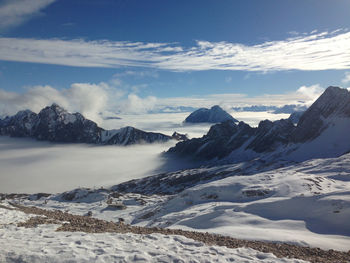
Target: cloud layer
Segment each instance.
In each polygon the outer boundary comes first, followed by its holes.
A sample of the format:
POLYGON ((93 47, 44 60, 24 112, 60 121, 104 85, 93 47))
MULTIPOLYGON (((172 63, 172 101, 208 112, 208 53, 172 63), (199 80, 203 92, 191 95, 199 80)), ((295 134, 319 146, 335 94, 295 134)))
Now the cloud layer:
POLYGON ((206 95, 199 97, 188 97, 158 98, 151 96, 142 98, 132 91, 127 93, 107 83, 102 82, 97 84, 87 83, 75 83, 66 89, 58 90, 50 86, 41 86, 27 87, 23 93, 10 92, 0 89, 0 116, 11 115, 16 113, 20 110, 29 109, 35 112, 39 112, 43 108, 55 102, 71 112, 80 112, 86 117, 103 126, 103 117, 112 116, 116 114, 144 114, 151 111, 156 112, 167 107, 178 107, 185 106, 197 108, 204 107, 210 107, 214 105, 219 105, 228 110, 232 107, 254 105, 272 105, 279 106, 289 104, 299 104, 301 103, 310 104, 324 91, 318 84, 310 86, 302 86, 294 92, 282 94, 267 94, 253 97, 249 97, 244 94, 216 94, 206 95))
POLYGON ((45 8, 57 0, 8 0, 1 4, 0 5, 0 30, 6 29, 10 27, 16 26, 26 21, 32 17, 39 14, 41 10, 45 8))
POLYGON ((342 30, 332 32, 314 33, 278 41, 272 41, 250 46, 237 43, 198 41, 191 47, 182 47, 177 44, 161 43, 126 42, 98 41, 47 39, 0 38, 0 60, 27 62, 83 67, 102 67, 113 68, 125 66, 147 67, 175 71, 225 70, 262 71, 303 70, 337 70, 350 68, 350 33, 342 30))

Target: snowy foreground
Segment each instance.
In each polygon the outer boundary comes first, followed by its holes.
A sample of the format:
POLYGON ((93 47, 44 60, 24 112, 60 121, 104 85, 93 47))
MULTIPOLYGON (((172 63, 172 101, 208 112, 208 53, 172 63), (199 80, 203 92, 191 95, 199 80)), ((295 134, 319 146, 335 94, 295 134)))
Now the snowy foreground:
MULTIPOLYGON (((350 247, 350 153, 337 158, 316 159, 298 163, 280 161, 272 164, 255 161, 247 163, 186 170, 137 180, 105 189, 78 189, 60 194, 47 196, 33 195, 26 197, 16 197, 1 203, 6 206, 10 200, 27 206, 32 205, 46 209, 57 209, 79 215, 91 213, 93 217, 116 222, 121 218, 128 224, 139 226, 171 228, 213 233, 244 239, 286 243, 344 251, 348 251, 350 247)), ((57 261, 72 259, 76 261, 124 261, 167 262, 171 261, 216 262, 230 261, 239 262, 303 262, 298 260, 277 259, 271 254, 267 254, 244 248, 236 249, 210 246, 179 236, 155 234, 146 235, 128 234, 89 234, 78 232, 53 232, 58 226, 46 225, 26 229, 17 227, 15 222, 24 221, 28 216, 19 211, 7 210, 0 207, 0 261, 16 262, 57 261)))
POLYGON ((0 262, 258 262, 306 262, 301 260, 283 259, 279 259, 270 253, 263 253, 252 249, 246 248, 230 249, 225 247, 213 246, 208 246, 185 237, 174 235, 148 234, 148 235, 107 233, 99 234, 90 234, 79 232, 55 232, 57 225, 40 225, 34 228, 29 228, 17 227, 16 223, 26 221, 30 217, 19 211, 11 211, 0 207, 0 245, 1 249, 0 256, 0 262))

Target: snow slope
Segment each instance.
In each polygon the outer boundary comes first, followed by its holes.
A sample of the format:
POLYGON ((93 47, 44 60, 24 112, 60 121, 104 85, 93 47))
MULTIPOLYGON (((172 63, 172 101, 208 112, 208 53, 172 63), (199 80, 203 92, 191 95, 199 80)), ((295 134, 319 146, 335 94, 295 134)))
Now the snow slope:
POLYGON ((80 189, 37 200, 37 196, 33 195, 30 200, 18 200, 27 205, 34 205, 49 209, 67 210, 75 214, 84 215, 90 211, 94 217, 107 220, 118 221, 120 217, 132 225, 177 228, 221 234, 243 239, 282 242, 323 248, 348 251, 350 247, 350 232, 349 228, 350 208, 350 153, 337 158, 315 159, 300 163, 284 162, 271 164, 255 162, 185 170, 136 180, 106 189, 80 189))
POLYGON ((231 249, 225 247, 211 246, 180 236, 172 235, 151 234, 147 235, 107 233, 99 234, 90 234, 79 232, 55 232, 57 225, 40 225, 35 228, 29 228, 17 227, 16 222, 25 221, 29 216, 21 212, 0 208, 0 262, 28 262, 32 263, 39 262, 243 262, 284 262, 289 263, 306 262, 301 260, 285 259, 276 258, 273 254, 259 252, 252 249, 245 248, 231 249))

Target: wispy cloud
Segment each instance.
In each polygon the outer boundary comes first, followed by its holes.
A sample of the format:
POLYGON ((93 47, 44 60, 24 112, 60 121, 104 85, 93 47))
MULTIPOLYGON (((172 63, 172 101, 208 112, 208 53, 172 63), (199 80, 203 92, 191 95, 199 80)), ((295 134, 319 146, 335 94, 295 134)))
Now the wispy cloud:
POLYGON ((36 15, 40 14, 40 11, 45 8, 57 0, 5 0, 0 6, 0 30, 7 29, 18 25, 26 21, 36 15))
POLYGON ((182 47, 177 44, 161 43, 126 42, 99 41, 48 39, 0 38, 0 60, 40 63, 82 67, 100 67, 117 68, 122 66, 139 67, 144 67, 175 71, 225 70, 260 71, 260 72, 294 70, 337 70, 350 68, 350 32, 341 31, 314 33, 307 35, 303 35, 279 41, 270 41, 257 45, 249 46, 237 43, 198 41, 191 47, 182 47))
POLYGON ((346 72, 343 79, 342 78, 342 83, 346 84, 350 83, 350 72, 346 72))

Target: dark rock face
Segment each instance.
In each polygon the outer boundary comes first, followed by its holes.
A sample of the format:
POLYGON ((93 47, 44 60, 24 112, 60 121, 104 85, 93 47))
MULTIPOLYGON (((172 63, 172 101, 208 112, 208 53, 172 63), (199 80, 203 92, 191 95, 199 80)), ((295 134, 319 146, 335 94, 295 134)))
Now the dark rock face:
POLYGON ((253 128, 242 122, 237 125, 232 121, 225 122, 212 126, 208 133, 201 138, 192 139, 187 141, 178 143, 175 147, 169 149, 168 153, 174 153, 181 156, 189 156, 200 159, 208 160, 216 158, 220 159, 229 155, 234 151, 239 149, 240 153, 250 150, 258 154, 273 152, 279 147, 310 141, 318 137, 328 126, 332 119, 337 118, 350 118, 350 92, 345 89, 341 89, 337 87, 329 87, 309 109, 301 115, 298 125, 295 127, 291 119, 284 119, 272 122, 268 120, 260 122, 258 128, 253 128))
POLYGON ((193 112, 186 118, 184 122, 189 123, 204 123, 202 122, 211 123, 218 123, 223 122, 229 120, 236 122, 239 122, 219 106, 215 105, 217 106, 213 106, 211 109, 203 108, 199 109, 193 112))
POLYGON ((201 138, 197 138, 178 143, 175 147, 169 149, 168 153, 174 153, 185 156, 191 156, 196 158, 209 160, 215 158, 221 159, 229 155, 231 152, 240 148, 244 145, 244 150, 252 150, 258 153, 272 151, 276 149, 281 143, 285 143, 289 141, 291 133, 295 128, 291 121, 287 120, 282 120, 274 122, 266 120, 259 123, 259 128, 253 128, 241 121, 238 125, 232 121, 228 121, 218 124, 212 126, 207 134, 201 138))
POLYGON ((182 134, 175 131, 172 135, 171 137, 176 140, 179 141, 184 141, 188 140, 188 138, 187 134, 182 134))
POLYGON ((80 113, 76 113, 72 114, 67 112, 56 104, 53 104, 52 106, 44 108, 38 115, 38 120, 36 123, 35 128, 34 137, 40 140, 44 140, 56 142, 95 143, 101 143, 101 132, 103 129, 99 127, 94 122, 84 118, 80 113))
POLYGON ((297 128, 293 134, 293 142, 305 142, 314 139, 320 135, 323 130, 327 128, 325 121, 326 119, 330 119, 333 117, 350 117, 350 93, 347 89, 343 89, 336 87, 331 86, 327 88, 325 92, 319 97, 301 117, 298 123, 297 128))
POLYGON ((306 111, 296 111, 298 112, 293 112, 289 117, 288 119, 292 121, 292 123, 296 125, 296 123, 297 125, 301 117, 304 113, 306 111))
POLYGON ((77 143, 106 144, 110 144, 127 145, 139 143, 143 143, 164 142, 172 139, 171 137, 160 133, 145 132, 132 127, 127 127, 111 131, 106 131, 98 126, 95 122, 84 118, 80 113, 69 113, 55 103, 49 107, 44 108, 37 114, 28 110, 19 112, 15 115, 11 117, 7 117, 0 121, 0 135, 6 135, 14 137, 31 137, 40 140, 44 140, 54 142, 77 143), (112 136, 107 136, 109 134, 112 136))
POLYGON ((165 142, 171 139, 171 137, 160 133, 146 132, 129 126, 127 127, 121 128, 118 132, 109 139, 103 143, 108 144, 128 145, 138 143, 148 143, 161 142, 165 142))
POLYGON ((33 129, 38 119, 38 118, 37 114, 29 110, 24 110, 26 111, 21 111, 19 112, 15 115, 10 117, 6 117, 4 120, 0 121, 0 135, 9 135, 15 137, 23 137, 32 136, 33 134, 33 129))

